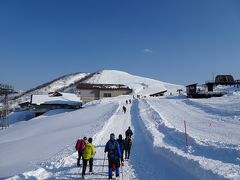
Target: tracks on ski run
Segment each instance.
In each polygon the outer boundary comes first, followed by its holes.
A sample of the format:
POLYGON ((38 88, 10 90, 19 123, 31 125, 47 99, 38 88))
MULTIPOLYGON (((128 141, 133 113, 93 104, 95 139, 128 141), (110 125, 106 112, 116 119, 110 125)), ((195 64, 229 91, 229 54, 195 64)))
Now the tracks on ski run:
MULTIPOLYGON (((104 149, 106 144, 110 137, 110 133, 114 133, 117 139, 119 134, 122 134, 123 138, 125 137, 125 132, 130 125, 131 127, 131 115, 130 113, 131 105, 125 105, 125 98, 124 100, 118 100, 118 107, 115 112, 105 123, 102 129, 93 136, 93 143, 95 147, 96 153, 93 163, 93 173, 89 175, 89 166, 87 166, 85 178, 86 179, 96 180, 101 179, 108 179, 108 166, 107 153, 104 161, 104 149), (126 113, 122 112, 122 107, 124 104, 127 109, 126 113)), ((42 167, 37 169, 33 171, 26 172, 22 177, 26 176, 31 177, 41 177, 41 179, 82 179, 82 167, 76 167, 77 156, 78 156, 76 151, 68 156, 61 158, 63 156, 56 156, 55 160, 42 163, 42 167)), ((120 168, 120 179, 129 180, 136 179, 131 166, 129 162, 125 160, 124 164, 124 168, 120 168)), ((74 150, 67 150, 68 152, 74 150)))
MULTIPOLYGON (((108 121, 103 128, 101 132, 97 134, 97 136, 93 139, 95 139, 94 144, 95 144, 96 154, 94 160, 94 170, 92 171, 96 172, 90 176, 89 177, 89 178, 94 179, 107 179, 108 177, 108 173, 107 175, 108 170, 108 166, 107 153, 105 156, 105 162, 104 159, 104 149, 106 144, 109 139, 111 133, 114 133, 117 139, 119 134, 122 134, 123 137, 125 137, 125 132, 128 127, 131 126, 131 117, 130 113, 131 105, 125 105, 127 108, 127 112, 123 114, 122 107, 124 104, 124 102, 119 104, 119 107, 117 111, 108 121)), ((134 179, 134 175, 132 171, 132 169, 129 165, 127 161, 125 161, 123 168, 120 168, 120 178, 125 180, 126 179, 134 179)))
MULTIPOLYGON (((150 110, 140 107, 144 109, 138 109, 140 108, 138 100, 134 100, 131 104, 125 105, 125 101, 123 98, 118 100, 118 106, 113 114, 105 123, 101 130, 98 131, 93 137, 93 143, 95 147, 96 153, 93 164, 93 174, 89 175, 89 167, 87 167, 85 179, 97 180, 98 179, 108 179, 108 166, 107 153, 104 159, 104 149, 106 144, 110 137, 111 132, 115 134, 117 139, 119 134, 121 134, 125 137, 125 132, 128 127, 131 126, 134 132, 132 149, 131 152, 130 160, 124 162, 124 167, 120 169, 120 178, 123 180, 146 179, 166 179, 174 179, 177 177, 184 179, 197 179, 188 173, 183 171, 181 167, 177 166, 176 164, 165 157, 154 146, 149 133, 144 124, 146 120, 141 118, 142 114, 148 113, 150 110), (122 112, 122 107, 124 104, 127 109, 126 113, 122 112)), ((81 174, 82 168, 76 167, 77 151, 68 156, 55 160, 44 165, 40 168, 34 171, 26 173, 29 176, 33 175, 44 179, 82 179, 81 174)), ((151 115, 149 116, 144 116, 148 119, 151 119, 151 115)))
MULTIPOLYGON (((186 179, 195 179, 191 176, 187 175, 183 173, 181 169, 172 162, 161 156, 160 154, 156 153, 154 148, 148 137, 148 133, 145 128, 143 128, 143 121, 140 117, 139 105, 138 100, 134 100, 132 104, 126 106, 128 111, 124 114, 122 110, 122 106, 125 105, 125 101, 120 102, 117 110, 106 123, 103 127, 93 138, 94 139, 93 143, 95 146, 96 154, 94 158, 93 174, 89 175, 88 170, 87 166, 86 174, 85 178, 93 180, 102 179, 108 179, 108 163, 106 155, 104 160, 104 149, 106 144, 109 139, 111 133, 115 133, 116 139, 120 133, 125 137, 125 132, 128 127, 129 126, 133 127, 134 133, 132 149, 130 160, 124 162, 124 167, 120 169, 120 177, 122 180, 145 179, 156 179, 157 176, 160 179, 173 179, 176 177, 183 177, 186 179)), ((61 164, 61 172, 55 174, 54 176, 58 179, 81 179, 81 168, 76 167, 76 163, 77 153, 74 153, 71 158, 67 158, 67 161, 72 163, 71 167, 64 169, 61 164)))

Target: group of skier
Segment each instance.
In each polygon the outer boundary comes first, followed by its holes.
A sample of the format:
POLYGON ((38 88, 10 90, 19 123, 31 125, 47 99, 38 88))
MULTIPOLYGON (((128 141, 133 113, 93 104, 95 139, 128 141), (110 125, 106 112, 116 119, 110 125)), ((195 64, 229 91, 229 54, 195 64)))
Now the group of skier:
POLYGON ((131 99, 127 100, 126 101, 126 105, 129 104, 131 104, 131 99))
MULTIPOLYGON (((129 126, 125 133, 126 137, 124 140, 121 134, 119 134, 118 139, 115 139, 115 134, 113 133, 110 134, 110 138, 108 142, 106 143, 104 153, 104 162, 105 160, 105 156, 107 152, 108 164, 108 175, 109 179, 112 179, 113 173, 113 171, 116 171, 116 177, 119 177, 119 168, 124 165, 124 151, 125 153, 125 159, 129 159, 130 155, 131 148, 132 142, 131 138, 133 134, 133 133, 130 127, 129 126)), ((78 139, 75 147, 78 152, 77 166, 80 166, 80 162, 81 156, 83 161, 82 174, 82 178, 84 179, 87 164, 89 161, 89 166, 90 166, 89 170, 90 174, 92 174, 93 166, 93 158, 96 153, 94 146, 92 143, 92 138, 87 139, 85 136, 83 139, 78 139)), ((103 161, 103 165, 104 167, 104 163, 103 161)))
MULTIPOLYGON (((123 105, 122 108, 124 113, 126 113, 127 108, 126 110, 126 106, 123 105)), ((126 101, 126 105, 131 104, 131 99, 127 100, 126 101)))

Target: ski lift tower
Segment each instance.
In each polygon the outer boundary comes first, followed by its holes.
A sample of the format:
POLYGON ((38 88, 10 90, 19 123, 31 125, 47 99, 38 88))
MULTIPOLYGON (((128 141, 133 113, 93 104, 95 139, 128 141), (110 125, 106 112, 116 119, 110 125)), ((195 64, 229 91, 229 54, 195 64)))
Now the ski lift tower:
POLYGON ((1 109, 0 110, 0 124, 3 130, 3 128, 5 128, 9 127, 9 122, 7 118, 8 113, 9 113, 8 96, 10 94, 11 94, 15 93, 13 88, 14 87, 9 85, 3 84, 0 83, 0 96, 1 96, 5 97, 3 99, 3 105, 1 109))

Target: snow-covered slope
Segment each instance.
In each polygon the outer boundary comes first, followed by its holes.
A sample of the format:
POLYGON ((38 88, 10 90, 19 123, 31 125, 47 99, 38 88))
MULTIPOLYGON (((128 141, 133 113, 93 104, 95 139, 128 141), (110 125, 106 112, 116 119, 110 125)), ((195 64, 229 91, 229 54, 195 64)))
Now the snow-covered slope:
POLYGON ((104 71, 99 71, 92 73, 75 73, 68 75, 63 76, 34 88, 29 90, 14 98, 14 100, 9 101, 10 106, 13 108, 20 103, 29 101, 32 94, 46 94, 50 92, 58 91, 71 92, 76 93, 76 88, 73 84, 83 81, 89 83, 94 83, 99 84, 97 83, 116 84, 123 84, 128 86, 133 89, 134 94, 147 95, 161 91, 167 90, 169 95, 169 93, 176 94, 176 89, 183 89, 184 87, 180 85, 176 85, 160 81, 133 75, 127 73, 122 71, 110 70, 102 70, 104 71))
POLYGON ((1 139, 0 142, 0 177, 4 177, 16 174, 33 169, 36 165, 40 165, 44 160, 53 158, 70 146, 71 152, 73 152, 72 142, 73 144, 77 138, 85 135, 92 136, 92 132, 95 132, 101 128, 106 120, 115 112, 118 107, 118 103, 100 103, 102 104, 92 106, 85 109, 81 109, 73 112, 67 112, 63 114, 51 115, 52 116, 33 119, 26 122, 19 123, 8 129, 0 132, 1 139))
MULTIPOLYGON (((167 90, 169 95, 169 93, 176 94, 176 90, 184 87, 179 85, 175 85, 147 78, 132 75, 125 72, 113 70, 102 70, 104 71, 99 71, 92 73, 76 73, 68 75, 63 76, 39 86, 29 90, 14 100, 9 101, 11 107, 13 108, 17 106, 17 104, 24 102, 29 101, 32 94, 36 95, 40 95, 47 94, 50 92, 59 91, 65 92, 78 93, 76 86, 76 84, 83 81, 91 83, 122 84, 126 85, 133 89, 133 94, 147 95, 161 91, 167 90)), ((23 120, 28 120, 31 116, 22 116, 28 112, 22 113, 16 112, 18 113, 11 113, 10 124, 23 120)))
POLYGON ((98 83, 115 84, 123 84, 128 86, 132 89, 134 94, 144 95, 148 95, 154 93, 155 93, 166 90, 168 91, 168 93, 176 94, 177 89, 182 89, 185 87, 180 85, 176 85, 160 81, 142 77, 133 75, 130 74, 122 71, 112 70, 104 70, 97 73, 91 78, 85 81, 88 83, 93 83, 100 84, 98 83))
POLYGON ((240 145, 240 114, 236 107, 240 102, 239 95, 232 95, 214 99, 196 100, 191 100, 181 97, 170 97, 135 99, 131 104, 126 105, 128 113, 124 114, 121 107, 125 104, 125 100, 131 98, 130 96, 123 96, 96 101, 86 105, 85 109, 58 115, 47 117, 47 116, 24 123, 20 123, 0 133, 2 138, 0 141, 0 158, 1 162, 0 169, 5 170, 0 173, 0 177, 12 175, 19 172, 25 172, 8 179, 76 179, 81 179, 81 171, 76 165, 77 154, 74 150, 74 142, 78 136, 92 136, 97 153, 94 159, 94 174, 85 176, 88 179, 107 179, 107 161, 104 167, 104 146, 109 138, 109 134, 113 131, 116 135, 124 133, 128 126, 132 127, 134 131, 133 143, 131 156, 129 161, 125 161, 125 165, 121 171, 121 176, 123 180, 140 179, 205 179, 231 179, 238 180, 240 177, 240 162, 239 158, 240 150, 239 143, 240 145), (184 127, 183 120, 187 122, 188 146, 185 145, 184 127), (15 144, 21 148, 20 152, 16 154, 14 148, 15 144), (235 102, 231 105, 231 99, 235 99, 235 102), (36 152, 40 157, 35 157, 36 152), (42 144, 38 145, 39 140, 42 144))
MULTIPOLYGON (((104 147, 109 138, 110 133, 125 134, 126 127, 131 126, 134 131, 132 149, 130 159, 124 162, 124 167, 121 167, 121 180, 127 180, 138 179, 142 180, 169 179, 186 179, 193 180, 197 179, 208 180, 231 179, 240 180, 240 92, 239 87, 235 92, 218 98, 202 99, 191 99, 181 96, 168 96, 162 97, 133 99, 131 104, 125 104, 127 99, 131 99, 133 95, 128 95, 94 101, 86 104, 84 108, 76 111, 52 111, 44 115, 26 122, 17 123, 13 126, 0 132, 0 178, 7 178, 12 180, 29 179, 81 179, 81 169, 76 166, 77 156, 74 147, 77 138, 85 136, 92 137, 97 152, 94 158, 93 175, 86 174, 86 179, 107 179, 107 160, 104 161, 104 147), (184 121, 186 122, 188 147, 185 141, 184 121), (127 108, 127 112, 123 113, 122 108, 124 104, 127 108)), ((165 89, 175 91, 179 86, 131 75, 120 71, 109 71, 105 70, 88 79, 88 82, 97 83, 115 83, 124 84, 134 89, 134 93, 144 95, 165 89)))
POLYGON ((41 85, 25 92, 21 95, 10 101, 9 103, 11 107, 15 107, 18 104, 24 102, 30 101, 30 96, 33 94, 47 94, 47 93, 56 91, 64 89, 79 81, 89 75, 91 73, 73 73, 75 74, 66 75, 58 78, 52 81, 41 85))
MULTIPOLYGON (((230 98, 226 96, 220 99, 216 98, 216 102, 213 102, 213 99, 197 100, 191 100, 183 98, 164 98, 158 99, 152 98, 145 100, 141 100, 139 104, 140 108, 140 116, 145 127, 152 137, 153 145, 158 149, 160 154, 172 160, 184 169, 191 172, 197 177, 204 179, 218 179, 223 178, 236 179, 240 178, 240 161, 239 157, 240 153, 240 122, 239 109, 237 112, 234 103, 228 107, 230 98), (185 146, 185 137, 184 120, 186 123, 188 138, 188 147, 185 146), (211 101, 211 106, 207 105, 211 101), (219 103, 221 100, 221 106, 219 103)), ((233 98, 238 98, 238 102, 240 103, 239 95, 233 98)))

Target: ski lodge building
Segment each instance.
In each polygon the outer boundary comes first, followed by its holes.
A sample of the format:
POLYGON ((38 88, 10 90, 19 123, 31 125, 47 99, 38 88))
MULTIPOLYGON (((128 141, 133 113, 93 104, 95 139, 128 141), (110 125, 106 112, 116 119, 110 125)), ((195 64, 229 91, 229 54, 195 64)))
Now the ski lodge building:
POLYGON ((77 89, 79 89, 82 102, 85 103, 95 100, 97 100, 108 97, 115 97, 121 95, 126 95, 131 93, 133 91, 128 86, 120 84, 95 84, 85 83, 81 83, 77 85, 77 89))
POLYGON ((35 113, 35 117, 36 116, 40 115, 48 111, 55 109, 77 109, 81 108, 82 104, 81 100, 80 99, 76 94, 68 93, 57 92, 53 92, 46 95, 32 95, 31 98, 30 103, 27 105, 31 107, 29 108, 35 113))

